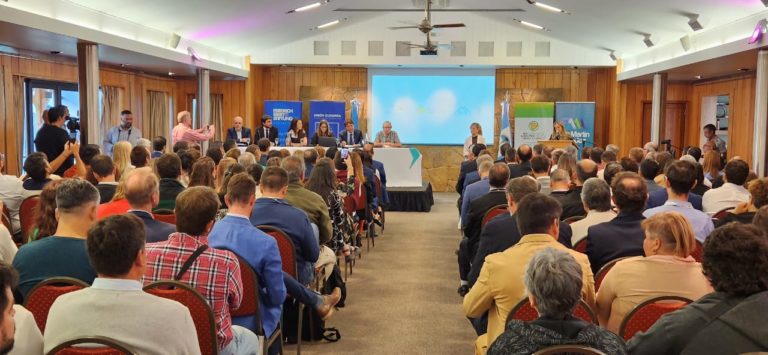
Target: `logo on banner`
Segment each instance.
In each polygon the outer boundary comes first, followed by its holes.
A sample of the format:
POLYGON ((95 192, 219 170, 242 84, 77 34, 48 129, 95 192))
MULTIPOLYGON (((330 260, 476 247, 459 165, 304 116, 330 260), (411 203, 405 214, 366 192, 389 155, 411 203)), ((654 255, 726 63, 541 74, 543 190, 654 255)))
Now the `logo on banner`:
POLYGON ((531 121, 529 124, 529 129, 532 131, 537 131, 539 127, 539 123, 536 121, 531 121))

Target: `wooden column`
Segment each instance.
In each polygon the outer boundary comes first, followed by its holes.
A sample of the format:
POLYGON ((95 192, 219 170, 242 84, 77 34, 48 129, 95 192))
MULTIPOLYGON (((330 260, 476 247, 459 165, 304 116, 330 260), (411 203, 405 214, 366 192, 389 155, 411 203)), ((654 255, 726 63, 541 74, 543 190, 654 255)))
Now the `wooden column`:
POLYGON ((81 145, 92 143, 95 144, 100 144, 100 139, 99 104, 98 100, 99 92, 99 68, 98 45, 93 43, 82 42, 77 44, 78 78, 79 92, 81 133, 80 137, 81 145))

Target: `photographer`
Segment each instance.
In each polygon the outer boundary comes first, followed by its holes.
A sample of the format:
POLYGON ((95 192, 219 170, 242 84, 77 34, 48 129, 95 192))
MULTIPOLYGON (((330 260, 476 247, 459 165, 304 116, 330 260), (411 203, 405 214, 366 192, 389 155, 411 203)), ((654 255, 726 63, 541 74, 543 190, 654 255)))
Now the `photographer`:
MULTIPOLYGON (((46 154, 48 161, 53 161, 62 154, 67 143, 70 139, 69 133, 63 128, 69 116, 69 111, 67 107, 63 105, 52 107, 48 112, 48 121, 40 128, 35 137, 35 150, 46 154)), ((72 157, 67 157, 54 173, 57 175, 62 176, 67 169, 74 165, 74 161, 72 157)))

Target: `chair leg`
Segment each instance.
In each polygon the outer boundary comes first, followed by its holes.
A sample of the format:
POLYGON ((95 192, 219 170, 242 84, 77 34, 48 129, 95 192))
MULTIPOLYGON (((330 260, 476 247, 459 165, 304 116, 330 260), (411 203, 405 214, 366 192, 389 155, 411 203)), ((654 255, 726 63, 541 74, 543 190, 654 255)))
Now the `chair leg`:
POLYGON ((298 311, 298 317, 297 346, 297 355, 301 354, 302 333, 303 327, 303 316, 304 304, 297 302, 299 304, 298 311))
POLYGON ((369 223, 369 229, 368 234, 369 232, 369 238, 371 239, 372 247, 375 247, 375 224, 371 223, 370 225, 369 223))

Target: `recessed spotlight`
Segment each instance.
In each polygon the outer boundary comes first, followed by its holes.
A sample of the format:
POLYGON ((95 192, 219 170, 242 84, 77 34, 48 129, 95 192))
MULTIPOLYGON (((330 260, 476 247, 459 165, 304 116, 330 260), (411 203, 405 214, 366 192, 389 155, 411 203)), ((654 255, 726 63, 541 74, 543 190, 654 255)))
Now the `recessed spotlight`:
POLYGON ((173 76, 176 74, 173 72, 169 71, 168 74, 168 76, 173 76))
POLYGON ((692 29, 694 31, 698 31, 702 29, 703 29, 703 27, 699 21, 698 22, 699 15, 691 15, 689 18, 688 24, 692 29))
POLYGON ((609 56, 612 60, 616 61, 617 60, 617 56, 615 55, 615 51, 610 51, 609 56))
POLYGON ((542 26, 529 22, 522 20, 515 19, 513 20, 523 25, 534 29, 541 30, 546 30, 546 28, 542 26))
POLYGON ((533 0, 527 0, 529 4, 531 4, 548 11, 555 12, 557 12, 565 14, 570 14, 569 12, 559 8, 546 4, 533 0))
POLYGON ((335 20, 318 26, 315 28, 320 29, 321 29, 333 26, 339 23, 341 21, 337 20, 335 20))
POLYGON ((649 34, 645 34, 644 37, 643 41, 648 48, 649 46, 649 48, 654 46, 654 44, 650 38, 651 35, 649 34))
POLYGON ((698 80, 702 79, 702 76, 700 75, 696 75, 694 78, 698 80))

